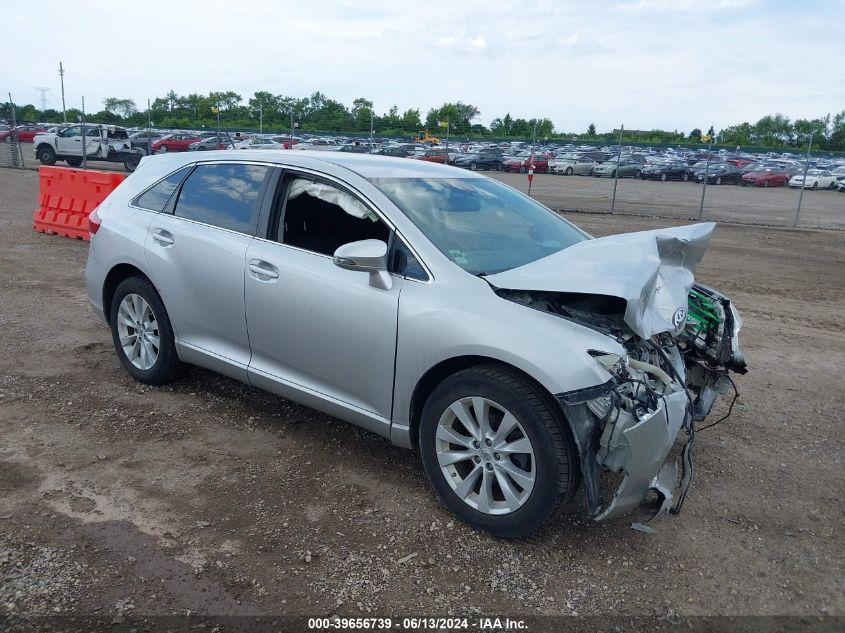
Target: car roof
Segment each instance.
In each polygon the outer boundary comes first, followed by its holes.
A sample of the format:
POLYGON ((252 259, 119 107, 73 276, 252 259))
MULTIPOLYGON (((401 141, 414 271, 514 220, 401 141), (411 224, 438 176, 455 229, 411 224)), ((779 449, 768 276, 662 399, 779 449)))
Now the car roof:
POLYGON ((210 162, 224 160, 243 160, 267 162, 284 165, 315 168, 319 169, 321 164, 339 166, 366 178, 478 178, 478 175, 459 168, 426 161, 419 161, 365 153, 327 152, 316 151, 300 152, 273 150, 266 151, 258 150, 251 151, 247 157, 242 150, 219 150, 209 155, 198 156, 194 153, 171 153, 146 157, 144 162, 154 162, 163 168, 176 169, 180 166, 195 162, 210 162))

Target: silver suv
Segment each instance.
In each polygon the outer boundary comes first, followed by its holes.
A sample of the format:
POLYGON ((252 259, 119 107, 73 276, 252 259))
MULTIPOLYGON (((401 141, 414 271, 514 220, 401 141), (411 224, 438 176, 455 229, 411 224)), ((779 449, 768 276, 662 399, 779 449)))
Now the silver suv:
POLYGON ((628 513, 653 496, 655 512, 680 508, 691 477, 694 430, 730 382, 728 371, 746 371, 738 344, 739 316, 727 297, 694 282, 692 272, 704 252, 714 225, 704 224, 594 239, 550 210, 498 181, 456 168, 426 162, 348 153, 222 151, 149 157, 90 216, 91 243, 86 273, 89 300, 95 312, 109 325, 121 364, 140 382, 159 385, 174 379, 189 365, 199 365, 326 412, 419 451, 428 477, 443 502, 466 522, 502 537, 517 537, 535 531, 584 481, 587 512, 597 520, 628 513), (686 437, 679 485, 674 462, 664 463, 681 429, 686 437), (618 472, 616 491, 607 499, 601 492, 602 477, 618 472))

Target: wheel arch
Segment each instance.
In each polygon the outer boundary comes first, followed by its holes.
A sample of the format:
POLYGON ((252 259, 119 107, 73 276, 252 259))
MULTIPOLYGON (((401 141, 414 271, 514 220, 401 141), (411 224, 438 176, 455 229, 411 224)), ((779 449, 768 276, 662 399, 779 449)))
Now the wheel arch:
POLYGON ((103 302, 103 311, 106 321, 111 325, 110 321, 111 305, 114 295, 120 283, 129 278, 137 276, 144 278, 158 291, 151 279, 141 270, 132 264, 124 263, 116 265, 110 269, 104 281, 102 294, 103 302))
POLYGON ((510 371, 532 384, 546 398, 550 408, 560 416, 561 425, 565 433, 571 434, 571 428, 554 396, 536 379, 527 372, 512 364, 492 357, 479 355, 462 355, 446 359, 439 362, 427 370, 416 383, 412 393, 409 411, 409 438, 411 446, 414 450, 418 450, 418 434, 422 411, 426 402, 436 387, 449 377, 462 370, 483 365, 493 365, 510 371))

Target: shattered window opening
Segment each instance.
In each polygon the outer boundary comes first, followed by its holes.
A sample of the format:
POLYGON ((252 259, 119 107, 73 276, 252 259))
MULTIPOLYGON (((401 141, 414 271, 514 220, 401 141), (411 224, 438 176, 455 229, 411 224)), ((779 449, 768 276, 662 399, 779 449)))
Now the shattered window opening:
POLYGON ((376 239, 388 243, 389 229, 365 204, 351 194, 331 185, 303 178, 293 178, 288 189, 283 217, 278 230, 277 241, 289 245, 330 256, 342 245, 366 239, 376 239))

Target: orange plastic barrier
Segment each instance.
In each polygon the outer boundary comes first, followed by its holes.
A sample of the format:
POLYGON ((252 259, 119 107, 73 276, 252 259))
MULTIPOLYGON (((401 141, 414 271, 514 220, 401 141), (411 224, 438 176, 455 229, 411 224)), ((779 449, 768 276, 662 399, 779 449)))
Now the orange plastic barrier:
POLYGON ((116 172, 80 170, 71 168, 48 166, 39 166, 39 208, 33 212, 33 227, 37 232, 60 235, 89 241, 88 216, 124 179, 124 174, 116 172))

